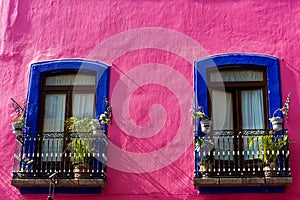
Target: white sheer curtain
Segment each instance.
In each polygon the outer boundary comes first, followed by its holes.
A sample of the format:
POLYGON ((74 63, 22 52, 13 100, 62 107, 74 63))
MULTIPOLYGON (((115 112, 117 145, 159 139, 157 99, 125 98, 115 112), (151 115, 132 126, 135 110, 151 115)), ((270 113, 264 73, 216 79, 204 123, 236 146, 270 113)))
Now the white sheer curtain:
POLYGON ((259 71, 247 70, 249 71, 241 71, 237 70, 235 71, 221 71, 214 72, 210 74, 211 82, 230 82, 243 81, 241 82, 250 81, 263 81, 263 72, 259 71))
MULTIPOLYGON (((227 92, 223 91, 212 90, 212 102, 213 110, 212 114, 213 120, 213 126, 214 130, 232 130, 233 128, 233 117, 232 98, 232 94, 227 92)), ((221 136, 219 137, 214 137, 214 142, 217 146, 215 148, 216 152, 226 152, 226 155, 220 154, 221 155, 216 155, 216 159, 225 160, 232 160, 234 159, 232 154, 228 155, 227 152, 231 152, 234 150, 233 139, 232 137, 228 136, 221 136)))
POLYGON ((95 76, 91 75, 83 74, 69 74, 67 75, 60 75, 47 77, 46 81, 46 85, 50 86, 65 85, 95 85, 95 76))
POLYGON ((233 128, 233 117, 232 98, 232 94, 227 92, 222 91, 212 90, 212 104, 213 108, 212 112, 213 122, 213 126, 214 130, 232 130, 233 128))
MULTIPOLYGON (((242 91, 241 95, 242 101, 242 117, 243 129, 264 129, 264 114, 263 99, 263 95, 262 90, 245 90, 247 91, 242 91)), ((260 137, 260 139, 253 140, 252 136, 245 136, 243 141, 244 145, 244 149, 245 153, 244 158, 245 160, 261 158, 263 156, 256 153, 255 154, 249 153, 251 152, 259 150, 262 145, 262 141, 260 137), (252 140, 252 145, 250 147, 249 144, 251 140, 252 140)), ((254 136, 254 137, 258 137, 259 136, 254 136)))
MULTIPOLYGON (((45 105, 45 112, 44 117, 43 132, 63 132, 64 130, 65 107, 66 103, 66 95, 64 94, 48 94, 47 96, 46 94, 45 105)), ((46 133, 48 134, 44 134, 44 136, 42 144, 42 151, 43 155, 42 160, 45 161, 60 161, 61 159, 59 155, 56 154, 62 152, 63 144, 63 138, 57 133, 46 133), (59 136, 59 138, 56 137, 59 136)))
POLYGON ((263 129, 264 127, 264 114, 263 101, 262 90, 244 90, 246 91, 242 91, 241 95, 242 101, 242 117, 243 129, 263 129))
POLYGON ((94 112, 94 102, 95 94, 93 93, 86 93, 84 94, 74 94, 73 97, 73 106, 72 110, 73 112, 73 116, 79 118, 93 118, 94 112))

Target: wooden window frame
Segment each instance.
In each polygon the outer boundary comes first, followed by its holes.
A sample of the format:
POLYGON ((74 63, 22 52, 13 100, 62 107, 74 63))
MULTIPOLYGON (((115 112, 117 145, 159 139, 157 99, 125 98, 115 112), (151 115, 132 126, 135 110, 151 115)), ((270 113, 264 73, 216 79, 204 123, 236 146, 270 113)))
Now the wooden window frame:
MULTIPOLYGON (((242 105, 241 92, 246 90, 250 90, 261 89, 263 93, 264 120, 264 129, 268 128, 267 127, 268 121, 268 115, 267 84, 267 79, 266 70, 259 68, 255 68, 255 66, 238 66, 231 65, 227 66, 223 66, 222 68, 209 68, 207 71, 207 89, 209 94, 212 94, 212 90, 223 90, 228 91, 232 94, 233 98, 233 128, 236 135, 242 129, 242 105), (257 71, 263 73, 263 81, 248 81, 216 82, 212 82, 210 78, 211 73, 217 72, 221 72, 224 71, 257 71)), ((232 160, 218 160, 215 164, 222 168, 227 168, 233 166, 233 162, 236 163, 240 162, 240 166, 244 166, 246 164, 252 163, 253 161, 241 159, 238 159, 238 157, 236 154, 232 160)), ((235 152, 239 151, 239 152, 243 151, 243 140, 237 140, 238 136, 235 135, 233 140, 234 150, 235 152)), ((210 115, 212 112, 212 101, 209 95, 208 97, 208 108, 210 115)), ((256 160, 255 163, 260 164, 260 160, 256 160)))
MULTIPOLYGON (((73 94, 80 93, 80 94, 89 93, 94 93, 94 105, 96 100, 96 83, 93 85, 60 85, 50 86, 46 85, 46 79, 51 76, 68 75, 74 75, 78 74, 78 71, 69 71, 65 72, 47 73, 42 74, 41 81, 41 95, 40 102, 41 100, 40 108, 40 112, 38 129, 41 134, 43 134, 43 130, 45 110, 45 101, 48 94, 66 94, 66 107, 64 119, 72 117, 72 100, 73 94), (72 89, 76 88, 75 93, 72 89)), ((55 168, 59 169, 62 163, 65 163, 66 166, 72 166, 68 164, 69 160, 64 160, 64 156, 60 162, 47 161, 43 161, 41 156, 39 157, 36 168, 38 170, 49 168, 55 168)), ((36 151, 41 154, 43 147, 43 141, 41 140, 36 143, 36 151)), ((68 138, 66 138, 66 134, 64 134, 62 150, 66 149, 67 144, 68 142, 68 138)), ((96 81, 96 72, 80 72, 80 74, 84 74, 94 76, 96 81)), ((93 113, 95 114, 95 109, 94 109, 93 113)), ((66 130, 63 131, 66 132, 66 130)), ((69 169, 64 169, 67 170, 69 169)))
MULTIPOLYGON (((245 90, 249 90, 262 89, 263 95, 264 117, 264 121, 265 129, 267 129, 268 121, 268 106, 269 108, 268 101, 267 74, 265 69, 259 68, 254 67, 256 66, 242 66, 228 65, 230 66, 225 66, 221 68, 211 68, 207 69, 207 87, 208 93, 211 94, 212 90, 221 90, 230 91, 234 98, 233 101, 234 106, 233 107, 233 113, 237 113, 239 115, 233 115, 234 129, 237 130, 242 129, 242 123, 241 92, 245 90), (222 72, 223 71, 255 71, 263 73, 263 81, 246 81, 224 82, 212 82, 210 78, 210 74, 218 71, 222 72)), ((208 96, 208 112, 212 114, 212 103, 209 94, 208 96)))

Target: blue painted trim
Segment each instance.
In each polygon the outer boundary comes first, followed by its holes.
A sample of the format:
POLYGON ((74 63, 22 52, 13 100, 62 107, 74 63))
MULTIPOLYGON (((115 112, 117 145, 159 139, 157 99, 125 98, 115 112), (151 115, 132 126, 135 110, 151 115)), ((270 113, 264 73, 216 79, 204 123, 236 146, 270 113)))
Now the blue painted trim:
MULTIPOLYGON (((99 118, 100 114, 101 114, 106 110, 105 97, 109 98, 109 85, 110 69, 108 65, 95 61, 91 61, 79 59, 65 59, 63 60, 57 60, 47 61, 35 63, 31 65, 27 98, 26 112, 25 121, 25 126, 29 127, 29 132, 35 133, 38 132, 39 115, 40 109, 41 79, 41 75, 53 72, 59 72, 76 71, 80 70, 85 71, 94 72, 97 74, 96 93, 96 114, 95 118, 99 118)), ((34 139, 25 143, 24 152, 32 155, 35 146, 34 139)), ((102 163, 98 163, 99 165, 102 163)))
MULTIPOLYGON (((273 113, 276 109, 281 107, 281 97, 280 74, 279 59, 275 57, 264 55, 257 54, 235 53, 230 54, 221 54, 199 59, 194 62, 194 83, 195 105, 196 107, 203 106, 205 114, 208 114, 208 100, 207 77, 207 71, 209 68, 216 67, 221 68, 230 65, 243 65, 252 66, 258 68, 265 68, 267 72, 268 94, 269 116, 271 117, 273 113)), ((196 171, 199 171, 198 161, 195 151, 195 167, 196 171)), ((195 128, 198 134, 198 130, 200 129, 199 124, 200 119, 196 119, 195 128)), ((200 132, 199 136, 203 136, 204 134, 200 132)), ((278 113, 278 117, 283 115, 278 113)), ((271 129, 271 123, 270 126, 271 129)))
MULTIPOLYGON (((204 111, 208 114, 208 99, 207 80, 206 73, 208 68, 215 67, 224 67, 230 65, 250 65, 260 68, 265 68, 267 71, 268 93, 269 111, 270 118, 276 109, 281 107, 281 92, 279 59, 275 57, 265 55, 255 54, 241 54, 235 53, 233 54, 225 54, 217 55, 200 59, 194 62, 194 86, 195 98, 196 106, 201 105, 204 107, 204 111)), ((281 112, 279 116, 282 117, 281 112)))
POLYGON ((98 118, 101 113, 103 113, 106 108, 104 98, 107 97, 108 99, 109 91, 109 66, 99 62, 95 61, 89 61, 78 59, 66 59, 62 60, 57 60, 41 62, 35 63, 31 65, 30 75, 29 82, 27 99, 25 123, 26 127, 30 127, 29 132, 38 132, 38 122, 40 103, 40 94, 41 78, 42 74, 47 73, 58 71, 64 71, 79 70, 97 72, 96 102, 96 118, 98 118))
POLYGON ((215 186, 217 187, 211 186, 207 186, 209 187, 200 187, 199 190, 199 194, 220 194, 245 193, 284 193, 285 191, 285 187, 283 186, 215 186))
MULTIPOLYGON (((55 194, 101 194, 101 188, 97 187, 55 187, 55 194)), ((49 192, 49 188, 47 187, 21 187, 20 189, 20 193, 23 194, 48 194, 49 192)), ((47 195, 46 195, 44 199, 45 199, 47 195)))

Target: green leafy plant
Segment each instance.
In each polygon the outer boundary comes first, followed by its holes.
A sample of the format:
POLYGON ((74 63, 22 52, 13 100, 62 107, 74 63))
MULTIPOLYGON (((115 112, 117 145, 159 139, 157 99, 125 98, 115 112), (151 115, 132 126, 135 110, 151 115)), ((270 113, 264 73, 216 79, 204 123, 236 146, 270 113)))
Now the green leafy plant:
POLYGON ((199 162, 200 163, 205 163, 209 161, 209 159, 206 155, 205 157, 202 157, 199 162))
POLYGON ((192 113, 192 115, 194 119, 196 118, 200 118, 202 120, 209 120, 209 117, 204 113, 203 108, 202 106, 199 106, 198 109, 194 109, 192 113))
POLYGON ((71 156, 70 158, 72 162, 73 165, 79 164, 88 165, 91 160, 90 151, 91 151, 93 147, 93 143, 94 139, 92 137, 86 136, 83 138, 79 136, 75 137, 77 138, 73 137, 72 140, 68 145, 68 148, 71 152, 71 156))
POLYGON ((68 132, 74 133, 79 132, 91 132, 93 129, 93 125, 95 124, 99 124, 99 121, 96 119, 84 118, 80 119, 75 117, 70 117, 65 121, 65 125, 68 132))
POLYGON ((194 120, 193 121, 194 123, 196 118, 200 118, 201 120, 200 119, 201 131, 204 133, 209 133, 211 132, 211 128, 212 122, 209 118, 204 112, 203 110, 204 110, 202 106, 199 106, 196 110, 194 105, 193 104, 193 108, 192 115, 194 120))
POLYGON ((268 132, 265 135, 261 136, 254 137, 249 140, 249 147, 253 146, 254 141, 257 141, 259 145, 259 150, 264 152, 263 161, 264 163, 268 164, 272 162, 277 162, 279 156, 279 152, 283 150, 287 150, 288 144, 292 142, 293 141, 287 137, 289 136, 285 135, 277 135, 275 131, 272 130, 268 132))
POLYGON ((103 124, 110 125, 111 123, 112 112, 111 107, 109 103, 107 98, 105 99, 106 107, 106 111, 104 111, 104 113, 99 116, 100 123, 103 124))
POLYGON ((205 142, 205 141, 204 137, 198 137, 196 140, 195 145, 195 149, 196 151, 200 151, 200 149, 204 146, 205 142))
POLYGON ((289 143, 291 143, 291 140, 289 140, 287 135, 277 136, 271 134, 263 137, 264 153, 264 162, 266 163, 277 162, 279 154, 280 151, 288 149, 287 148, 289 143))
POLYGON ((74 117, 70 117, 65 121, 65 125, 68 132, 71 133, 71 141, 67 146, 71 156, 70 158, 73 165, 82 164, 87 166, 91 159, 90 153, 93 149, 94 139, 92 132, 93 129, 92 125, 100 122, 96 119, 91 119, 87 118, 79 119, 74 117))
MULTIPOLYGON (((99 116, 99 119, 95 119, 85 118, 80 119, 75 117, 70 117, 65 121, 65 125, 67 132, 71 133, 71 141, 67 147, 71 154, 71 160, 73 165, 81 164, 86 165, 90 162, 92 158, 91 156, 91 152, 94 151, 94 145, 95 137, 97 137, 97 133, 93 134, 92 131, 99 125, 100 130, 105 125, 111 125, 111 119, 112 115, 111 108, 107 99, 105 99, 106 105, 106 109, 104 113, 99 116)), ((101 137, 107 137, 103 133, 101 137)))
POLYGON ((25 102, 21 103, 23 104, 23 107, 18 104, 13 98, 11 98, 11 102, 14 109, 14 113, 11 114, 11 116, 13 119, 12 123, 13 127, 23 128, 24 127, 25 119, 25 102))
POLYGON ((25 119, 24 116, 22 116, 18 117, 14 116, 14 120, 16 121, 12 122, 12 125, 17 125, 21 127, 25 127, 24 126, 25 119))
POLYGON ((198 136, 195 142, 195 150, 199 152, 201 148, 205 147, 209 148, 206 150, 211 151, 214 147, 214 142, 213 144, 212 140, 206 140, 204 136, 198 136))

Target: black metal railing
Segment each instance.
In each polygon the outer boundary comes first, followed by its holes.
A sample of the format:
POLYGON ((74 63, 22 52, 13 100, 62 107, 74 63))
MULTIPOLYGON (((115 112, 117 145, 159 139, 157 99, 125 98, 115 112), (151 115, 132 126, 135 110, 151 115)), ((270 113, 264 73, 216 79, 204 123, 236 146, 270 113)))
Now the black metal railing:
POLYGON ((95 133, 77 133, 55 132, 33 133, 25 133, 21 136, 17 136, 17 142, 14 156, 15 162, 14 161, 13 178, 16 179, 32 179, 39 178, 44 179, 48 178, 51 174, 55 173, 58 178, 64 178, 68 179, 77 178, 102 179, 106 179, 105 164, 106 164, 107 138, 103 131, 99 132, 95 133))
POLYGON ((290 176, 290 169, 289 150, 288 146, 290 142, 287 134, 287 130, 284 130, 277 132, 270 130, 223 130, 219 131, 213 131, 209 134, 204 135, 200 132, 195 132, 195 178, 206 177, 254 177, 277 176, 290 176))

